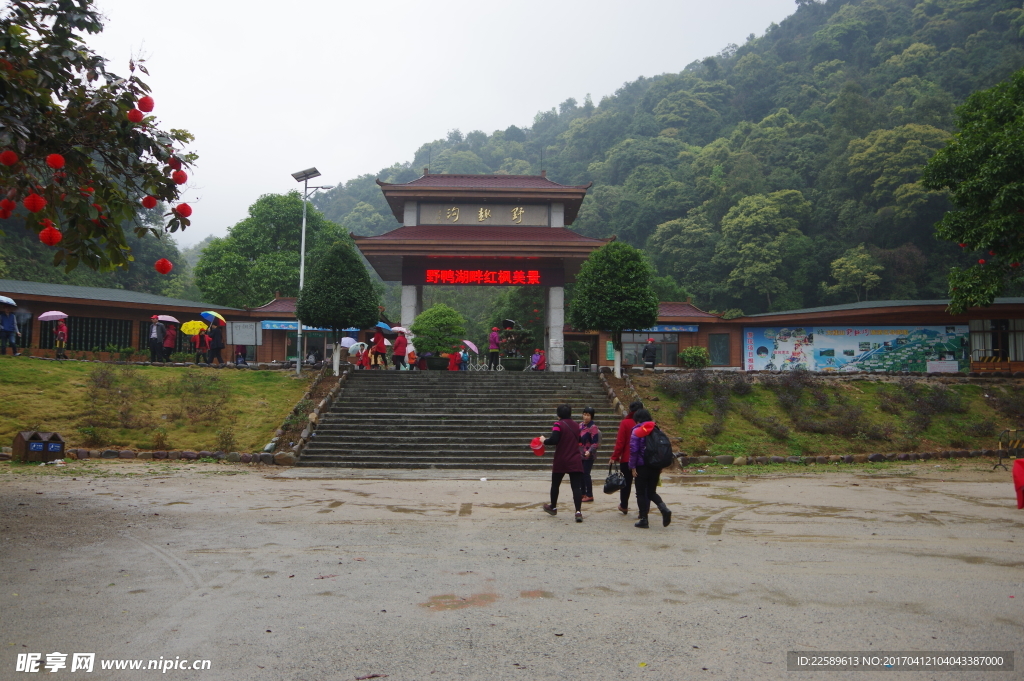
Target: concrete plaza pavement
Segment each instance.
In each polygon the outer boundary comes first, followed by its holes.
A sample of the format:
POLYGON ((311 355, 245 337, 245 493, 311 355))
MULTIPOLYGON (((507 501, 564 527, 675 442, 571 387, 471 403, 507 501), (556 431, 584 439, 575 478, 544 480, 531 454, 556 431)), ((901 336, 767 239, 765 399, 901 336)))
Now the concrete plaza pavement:
POLYGON ((56 475, 0 474, 0 679, 24 678, 14 671, 18 653, 94 652, 99 659, 209 659, 210 670, 58 672, 51 678, 329 680, 384 674, 391 681, 418 679, 681 679, 880 678, 884 672, 786 672, 786 651, 1016 651, 1016 672, 933 672, 908 674, 913 679, 1024 679, 1024 511, 1017 511, 1009 474, 944 470, 931 462, 868 474, 838 472, 759 478, 699 479, 668 475, 660 491, 675 514, 667 529, 653 512, 651 530, 634 529, 635 510, 626 518, 615 509, 617 495, 585 504, 583 524, 573 522, 568 484, 564 483, 557 518, 543 514, 550 474, 419 471, 386 472, 185 464, 80 462, 56 475))

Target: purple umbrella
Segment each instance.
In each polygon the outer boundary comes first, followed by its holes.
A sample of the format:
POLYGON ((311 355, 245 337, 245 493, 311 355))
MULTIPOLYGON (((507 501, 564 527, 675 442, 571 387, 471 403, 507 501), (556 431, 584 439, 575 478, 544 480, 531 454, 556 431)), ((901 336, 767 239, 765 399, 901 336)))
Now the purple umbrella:
POLYGON ((68 315, 60 311, 53 310, 55 311, 48 311, 38 316, 39 321, 45 322, 68 318, 68 315))

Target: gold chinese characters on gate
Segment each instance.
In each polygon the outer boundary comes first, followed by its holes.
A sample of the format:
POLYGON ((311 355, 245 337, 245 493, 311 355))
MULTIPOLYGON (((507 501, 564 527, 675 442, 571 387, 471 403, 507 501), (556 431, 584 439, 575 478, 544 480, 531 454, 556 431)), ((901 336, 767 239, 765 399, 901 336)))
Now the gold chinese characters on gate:
POLYGON ((422 204, 420 211, 420 224, 477 225, 504 226, 550 226, 549 211, 547 205, 443 204, 422 204))

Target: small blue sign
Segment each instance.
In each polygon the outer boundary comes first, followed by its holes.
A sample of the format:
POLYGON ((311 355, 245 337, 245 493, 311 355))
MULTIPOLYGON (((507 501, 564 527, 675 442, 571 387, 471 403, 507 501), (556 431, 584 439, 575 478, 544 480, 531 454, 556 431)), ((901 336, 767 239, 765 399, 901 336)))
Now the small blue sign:
POLYGON ((47 451, 52 452, 58 452, 62 451, 62 444, 60 443, 52 442, 47 444, 47 451))
MULTIPOLYGON (((275 330, 298 331, 298 323, 294 321, 283 321, 265 320, 261 322, 261 328, 264 330, 275 330)), ((303 325, 303 331, 331 331, 327 329, 303 325)))
POLYGON ((656 325, 658 326, 639 330, 632 330, 633 332, 646 333, 696 333, 698 330, 698 325, 656 325))
POLYGON ((44 442, 29 442, 28 447, 29 451, 44 451, 44 442))

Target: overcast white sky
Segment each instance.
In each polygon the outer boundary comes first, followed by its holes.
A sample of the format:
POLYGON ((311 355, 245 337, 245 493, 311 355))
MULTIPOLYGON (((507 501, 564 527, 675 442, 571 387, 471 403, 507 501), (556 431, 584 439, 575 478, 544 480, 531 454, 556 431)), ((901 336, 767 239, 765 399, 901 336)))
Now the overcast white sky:
POLYGON ((145 55, 161 126, 188 129, 197 137, 193 149, 200 155, 185 196, 195 209, 191 226, 177 241, 188 246, 211 234, 223 236, 260 194, 287 191, 297 186, 289 174, 315 165, 321 172, 320 184, 334 184, 409 159, 420 144, 444 136, 449 129, 494 131, 512 125, 529 126, 536 112, 591 93, 595 102, 637 77, 679 71, 693 60, 717 53, 729 43, 742 44, 751 33, 761 36, 771 22, 778 22, 796 10, 793 0, 594 0, 590 1, 530 0, 502 3, 461 0, 358 2, 343 0, 302 0, 282 3, 263 0, 97 0, 108 21, 105 31, 90 42, 122 74, 132 54, 145 55))

